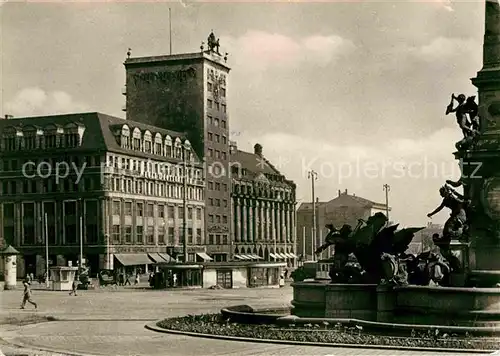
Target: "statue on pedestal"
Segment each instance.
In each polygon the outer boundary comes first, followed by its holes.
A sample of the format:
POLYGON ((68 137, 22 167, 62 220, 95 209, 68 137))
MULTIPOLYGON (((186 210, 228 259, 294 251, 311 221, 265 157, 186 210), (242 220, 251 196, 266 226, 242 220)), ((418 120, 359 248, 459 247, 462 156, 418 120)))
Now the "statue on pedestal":
POLYGON ((467 220, 466 207, 468 203, 461 194, 448 185, 444 185, 439 191, 441 196, 443 199, 440 205, 432 212, 426 215, 430 218, 439 212, 444 208, 447 208, 451 210, 450 216, 446 222, 443 231, 442 239, 444 244, 445 240, 449 244, 452 239, 462 240, 466 238, 468 233, 467 220))
POLYGON ((216 39, 216 38, 212 30, 209 36, 208 35, 207 43, 209 51, 213 51, 218 54, 220 54, 219 51, 220 44, 219 43, 219 39, 216 39))
POLYGON ((467 98, 463 93, 456 96, 452 94, 450 103, 446 109, 446 114, 455 113, 456 115, 457 122, 464 136, 462 140, 456 143, 456 148, 460 151, 470 149, 475 143, 480 132, 480 120, 478 116, 478 106, 475 100, 475 96, 471 96, 467 98), (455 101, 457 101, 458 105, 453 107, 455 101))

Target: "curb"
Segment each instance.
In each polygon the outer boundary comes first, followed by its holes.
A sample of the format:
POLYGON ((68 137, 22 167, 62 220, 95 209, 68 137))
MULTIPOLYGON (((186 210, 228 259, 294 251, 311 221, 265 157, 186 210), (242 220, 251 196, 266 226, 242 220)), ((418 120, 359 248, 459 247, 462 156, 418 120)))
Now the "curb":
POLYGON ((30 344, 26 344, 5 339, 0 337, 0 341, 1 340, 6 344, 10 346, 13 346, 25 349, 21 351, 21 352, 25 350, 34 351, 41 351, 49 353, 55 353, 60 354, 66 356, 101 356, 103 355, 86 354, 67 351, 66 350, 50 349, 42 347, 36 346, 30 344))
POLYGON ((408 351, 446 352, 453 353, 491 354, 495 351, 489 350, 464 349, 442 348, 409 347, 382 345, 365 345, 353 344, 331 343, 322 343, 306 342, 287 340, 261 339, 256 339, 244 337, 229 336, 199 333, 182 331, 170 329, 165 329, 157 326, 157 323, 163 320, 163 319, 145 325, 145 328, 149 330, 162 333, 182 335, 196 337, 221 340, 257 343, 263 343, 287 345, 302 346, 333 347, 357 349, 389 350, 408 351))

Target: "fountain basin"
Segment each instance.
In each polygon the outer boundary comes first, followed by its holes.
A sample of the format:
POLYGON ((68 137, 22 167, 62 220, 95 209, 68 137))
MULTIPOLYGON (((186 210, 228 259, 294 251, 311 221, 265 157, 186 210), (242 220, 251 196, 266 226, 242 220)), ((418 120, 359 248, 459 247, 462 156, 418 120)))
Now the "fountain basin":
POLYGON ((399 287, 379 286, 372 284, 329 284, 313 282, 299 282, 291 284, 294 290, 294 298, 292 302, 292 315, 303 318, 341 318, 390 323, 427 325, 441 325, 479 327, 500 328, 500 288, 466 288, 430 286, 404 286, 399 287))

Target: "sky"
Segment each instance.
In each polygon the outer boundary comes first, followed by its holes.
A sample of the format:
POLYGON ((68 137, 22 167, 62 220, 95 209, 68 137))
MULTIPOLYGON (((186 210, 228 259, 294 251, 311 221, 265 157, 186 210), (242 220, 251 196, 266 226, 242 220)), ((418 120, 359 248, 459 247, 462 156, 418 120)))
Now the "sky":
MULTIPOLYGON (((312 201, 311 184, 307 171, 316 170, 315 194, 321 202, 331 200, 342 190, 378 202, 385 202, 384 184, 390 184, 389 203, 392 208, 391 219, 405 226, 422 226, 431 221, 426 215, 440 204, 439 187, 448 179, 458 179, 460 175, 459 162, 453 159, 454 144, 462 137, 454 117, 444 115, 452 93, 478 94, 470 80, 482 68, 482 44, 484 29, 484 1, 431 1, 259 2, 152 2, 75 1, 63 4, 54 1, 2 2, 0 8, 0 78, 1 84, 0 115, 28 116, 96 111, 124 118, 125 97, 120 93, 125 83, 124 61, 128 47, 132 49, 132 57, 169 54, 169 6, 172 12, 172 44, 174 53, 197 52, 212 29, 220 40, 221 51, 229 53, 228 65, 232 68, 229 78, 228 107, 231 139, 237 141, 239 149, 252 151, 255 143, 263 145, 263 154, 297 185, 297 203, 312 201)), ((433 223, 443 223, 450 212, 444 211, 432 218, 433 223)))

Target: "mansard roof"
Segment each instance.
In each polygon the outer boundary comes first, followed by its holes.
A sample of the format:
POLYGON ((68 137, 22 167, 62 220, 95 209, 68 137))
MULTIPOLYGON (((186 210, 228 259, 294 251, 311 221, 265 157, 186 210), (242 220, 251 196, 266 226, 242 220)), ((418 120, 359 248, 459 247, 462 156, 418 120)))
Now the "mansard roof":
MULTIPOLYGON (((148 129, 154 135, 159 132, 164 139, 167 134, 173 139, 180 138, 183 142, 187 137, 187 133, 168 130, 137 122, 131 121, 97 112, 90 112, 88 113, 76 113, 57 115, 30 117, 25 117, 6 119, 0 119, 0 136, 7 130, 13 127, 21 130, 27 126, 35 126, 44 129, 47 127, 58 127, 62 128, 75 125, 83 125, 85 129, 80 146, 68 149, 74 151, 108 151, 146 158, 161 159, 162 156, 154 155, 138 151, 124 149, 120 147, 114 135, 115 131, 125 124, 129 127, 131 134, 135 128, 140 129, 142 134, 148 129)), ((195 157, 195 161, 200 161, 193 150, 195 157)), ((163 157, 166 160, 170 160, 170 158, 163 157)))
MULTIPOLYGON (((242 180, 248 179, 257 182, 261 182, 263 176, 270 175, 279 176, 283 176, 281 172, 275 167, 266 159, 262 156, 252 153, 239 150, 235 150, 230 156, 231 161, 231 165, 240 166, 241 168, 246 170, 247 176, 249 178, 242 177, 242 180)), ((296 185, 291 181, 286 179, 282 182, 272 182, 274 185, 282 183, 285 186, 296 185)))

